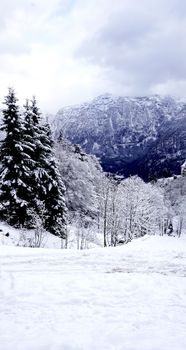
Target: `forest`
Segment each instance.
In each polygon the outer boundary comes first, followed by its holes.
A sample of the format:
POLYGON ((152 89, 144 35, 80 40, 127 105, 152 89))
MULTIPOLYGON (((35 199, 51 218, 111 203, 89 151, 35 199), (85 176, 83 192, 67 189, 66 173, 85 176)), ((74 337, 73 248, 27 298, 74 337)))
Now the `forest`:
POLYGON ((127 243, 134 238, 141 237, 145 235, 165 235, 180 236, 186 227, 186 177, 181 175, 158 180, 154 179, 147 183, 137 176, 131 176, 127 178, 104 172, 98 160, 94 155, 86 154, 78 144, 73 144, 64 137, 62 132, 54 142, 51 127, 46 118, 42 117, 35 97, 25 102, 24 106, 20 107, 14 90, 10 88, 4 100, 4 106, 1 126, 0 181, 0 220, 16 228, 28 229, 18 244, 32 246, 42 246, 43 238, 46 231, 60 238, 62 248, 71 248, 84 249, 96 246, 115 246, 127 243), (30 239, 29 230, 34 232, 34 239, 30 239))

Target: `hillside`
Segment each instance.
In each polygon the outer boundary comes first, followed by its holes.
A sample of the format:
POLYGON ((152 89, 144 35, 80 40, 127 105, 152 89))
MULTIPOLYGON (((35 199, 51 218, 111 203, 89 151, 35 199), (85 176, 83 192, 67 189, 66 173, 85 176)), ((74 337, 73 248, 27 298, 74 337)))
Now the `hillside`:
POLYGON ((180 174, 180 166, 186 157, 186 105, 170 97, 153 96, 149 97, 117 97, 107 94, 98 97, 91 102, 76 106, 62 108, 57 114, 53 122, 54 134, 57 139, 61 133, 71 141, 81 145, 86 152, 94 154, 99 157, 104 170, 116 173, 117 172, 125 176, 137 174, 141 176, 145 180, 155 173, 161 178, 164 167, 168 168, 170 175, 174 173, 180 174))
POLYGON ((6 350, 60 350, 158 350, 184 350, 186 346, 185 332, 186 324, 185 306, 186 302, 186 255, 185 234, 181 238, 149 236, 138 239, 124 246, 115 248, 95 249, 85 251, 65 250, 37 249, 0 246, 1 267, 0 274, 1 279, 0 288, 0 309, 1 317, 0 321, 1 349, 6 350))

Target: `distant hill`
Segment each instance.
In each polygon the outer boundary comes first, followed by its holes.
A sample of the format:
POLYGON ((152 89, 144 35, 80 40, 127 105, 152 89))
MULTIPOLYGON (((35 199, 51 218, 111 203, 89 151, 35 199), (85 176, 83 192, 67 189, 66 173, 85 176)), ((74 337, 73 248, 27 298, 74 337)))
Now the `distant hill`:
POLYGON ((99 157, 104 170, 126 176, 137 174, 146 180, 154 175, 161 178, 164 168, 167 168, 169 175, 180 173, 180 166, 186 157, 186 104, 171 97, 152 96, 148 97, 116 97, 109 94, 105 94, 96 98, 92 102, 83 104, 76 106, 62 108, 57 114, 53 122, 53 126, 56 139, 61 133, 72 142, 79 144, 87 153, 91 153, 99 157))

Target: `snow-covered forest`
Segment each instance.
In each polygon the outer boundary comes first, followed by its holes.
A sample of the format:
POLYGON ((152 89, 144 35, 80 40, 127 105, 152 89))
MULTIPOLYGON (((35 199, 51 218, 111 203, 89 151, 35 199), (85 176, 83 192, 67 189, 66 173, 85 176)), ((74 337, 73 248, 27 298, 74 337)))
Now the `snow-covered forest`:
POLYGON ((134 238, 144 236, 145 234, 154 235, 165 235, 179 236, 185 231, 186 225, 184 211, 186 207, 186 178, 181 176, 174 178, 158 180, 157 182, 146 183, 137 176, 133 176, 126 179, 104 173, 101 168, 97 160, 94 156, 86 155, 78 146, 62 140, 56 144, 56 155, 59 160, 59 167, 66 189, 66 197, 68 210, 67 239, 66 246, 69 247, 75 243, 78 248, 83 248, 90 247, 92 243, 104 246, 115 246, 119 244, 126 243, 134 238), (71 230, 71 225, 76 229, 71 230))
POLYGON ((44 237, 49 233, 60 238, 60 248, 71 248, 84 249, 96 246, 114 246, 127 243, 134 238, 141 237, 145 235, 165 235, 180 236, 186 228, 186 177, 181 175, 174 177, 146 183, 136 175, 125 179, 115 175, 104 173, 98 160, 95 156, 86 154, 79 145, 71 143, 63 137, 62 131, 54 143, 49 125, 41 115, 35 98, 26 101, 23 107, 19 106, 14 90, 10 89, 4 101, 3 118, 1 127, 2 135, 0 161, 1 159, 0 186, 0 217, 2 221, 25 232, 16 244, 35 247, 44 246, 44 237))
POLYGON ((5 98, 1 128, 0 173, 0 280, 0 349, 5 350, 96 350, 185 350, 185 283, 186 174, 157 180, 154 176, 153 181, 146 183, 138 176, 131 176, 127 178, 104 172, 96 156, 88 154, 77 144, 73 144, 60 133, 54 142, 50 125, 41 114, 35 98, 26 101, 24 107, 20 106, 13 89, 9 89, 8 94, 5 98))
POLYGON ((0 180, 0 219, 15 227, 22 228, 36 228, 39 222, 41 226, 53 234, 61 237, 64 235, 65 217, 66 209, 64 195, 64 189, 56 163, 53 151, 53 143, 49 125, 41 123, 40 118, 40 114, 35 97, 30 101, 27 100, 23 108, 23 112, 21 113, 14 90, 10 88, 7 96, 5 97, 1 130, 5 134, 1 142, 0 159, 1 163, 0 180))

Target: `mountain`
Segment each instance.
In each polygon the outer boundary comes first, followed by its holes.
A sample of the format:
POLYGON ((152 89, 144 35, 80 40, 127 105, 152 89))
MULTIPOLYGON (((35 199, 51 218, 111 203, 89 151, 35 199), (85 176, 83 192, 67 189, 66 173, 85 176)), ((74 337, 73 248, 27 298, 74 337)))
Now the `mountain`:
POLYGON ((72 142, 80 145, 88 153, 95 154, 100 160, 104 170, 126 176, 137 174, 146 180, 152 175, 162 176, 163 169, 166 167, 170 175, 174 173, 180 173, 180 166, 186 157, 186 104, 176 100, 170 96, 162 97, 157 95, 145 97, 116 97, 109 94, 105 94, 96 98, 91 102, 76 106, 62 108, 56 115, 53 124, 55 137, 58 138, 61 134, 72 142))

